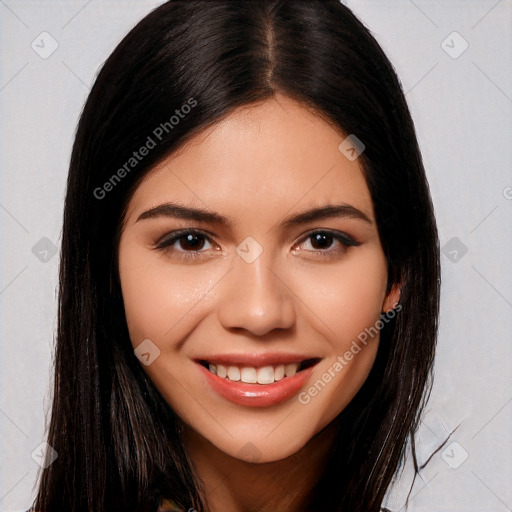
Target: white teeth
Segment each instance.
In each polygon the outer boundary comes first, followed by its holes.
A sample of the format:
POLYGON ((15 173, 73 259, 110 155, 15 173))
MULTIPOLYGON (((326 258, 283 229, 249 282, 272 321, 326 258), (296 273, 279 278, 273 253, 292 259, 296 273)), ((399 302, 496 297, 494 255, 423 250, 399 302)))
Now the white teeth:
POLYGON ((232 381, 240 381, 241 377, 241 373, 238 367, 233 366, 229 366, 227 370, 227 378, 232 381))
POLYGON ((293 363, 285 365, 285 373, 286 377, 290 377, 296 374, 297 370, 299 366, 299 363, 293 363))
POLYGON ((243 368, 240 373, 241 377, 241 381, 247 383, 257 383, 257 372, 255 368, 247 367, 243 368))
POLYGON ((218 364, 217 367, 217 375, 222 378, 225 378, 227 375, 227 371, 225 366, 218 364))
POLYGON ((270 384, 274 382, 274 368, 271 366, 261 367, 257 372, 257 382, 260 384, 270 384))
POLYGON ((264 385, 273 383, 281 380, 285 377, 291 377, 296 374, 300 365, 299 363, 291 363, 286 365, 282 364, 275 366, 267 366, 259 368, 247 367, 240 368, 236 366, 231 366, 227 367, 220 364, 208 364, 209 370, 221 378, 226 378, 231 381, 236 382, 240 381, 245 383, 256 384, 256 383, 264 385))
POLYGON ((285 370, 284 365, 280 365, 276 367, 274 371, 274 377, 275 381, 278 381, 285 377, 285 370))

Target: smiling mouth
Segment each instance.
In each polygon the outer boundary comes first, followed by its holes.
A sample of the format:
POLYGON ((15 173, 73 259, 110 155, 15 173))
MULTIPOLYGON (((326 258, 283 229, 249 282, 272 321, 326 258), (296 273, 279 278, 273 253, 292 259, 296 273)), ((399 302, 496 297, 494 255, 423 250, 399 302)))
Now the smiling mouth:
POLYGON ((270 365, 259 367, 243 366, 216 364, 211 363, 205 360, 197 361, 203 366, 211 372, 221 378, 234 382, 241 382, 251 384, 269 385, 295 375, 300 372, 317 364, 321 358, 313 358, 297 362, 284 364, 270 365))

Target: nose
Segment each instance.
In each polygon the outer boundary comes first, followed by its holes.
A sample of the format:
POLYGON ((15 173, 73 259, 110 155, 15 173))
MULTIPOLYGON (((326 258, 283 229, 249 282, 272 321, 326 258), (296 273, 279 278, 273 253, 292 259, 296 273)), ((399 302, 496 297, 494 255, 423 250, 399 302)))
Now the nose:
POLYGON ((282 277, 273 268, 272 262, 266 257, 264 252, 255 261, 248 263, 239 257, 235 258, 234 266, 221 282, 218 315, 219 320, 226 329, 244 329, 257 336, 262 336, 276 329, 289 329, 295 324, 296 316, 293 299, 294 295, 284 282, 282 277))

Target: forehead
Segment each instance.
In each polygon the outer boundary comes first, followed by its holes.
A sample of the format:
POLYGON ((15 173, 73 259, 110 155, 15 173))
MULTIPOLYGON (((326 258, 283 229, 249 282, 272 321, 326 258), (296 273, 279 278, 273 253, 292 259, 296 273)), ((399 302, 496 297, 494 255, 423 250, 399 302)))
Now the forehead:
POLYGON ((179 201, 204 207, 236 217, 244 212, 270 217, 297 207, 304 208, 322 204, 343 202, 351 204, 372 218, 373 209, 370 195, 358 160, 350 160, 339 150, 339 146, 346 137, 342 132, 300 103, 281 95, 271 99, 237 109, 198 135, 155 167, 141 183, 130 201, 128 216, 140 213, 141 209, 169 201, 179 201))

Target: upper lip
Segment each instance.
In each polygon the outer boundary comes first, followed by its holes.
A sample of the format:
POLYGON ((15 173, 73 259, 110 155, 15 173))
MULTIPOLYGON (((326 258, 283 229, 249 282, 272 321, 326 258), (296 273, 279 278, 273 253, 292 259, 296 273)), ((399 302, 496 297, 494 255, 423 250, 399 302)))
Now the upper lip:
POLYGON ((282 364, 299 363, 311 360, 317 361, 321 359, 316 356, 304 354, 284 353, 255 353, 249 354, 234 353, 230 354, 216 354, 203 357, 194 358, 195 361, 201 363, 220 364, 225 366, 252 367, 258 368, 266 366, 274 366, 282 364))

